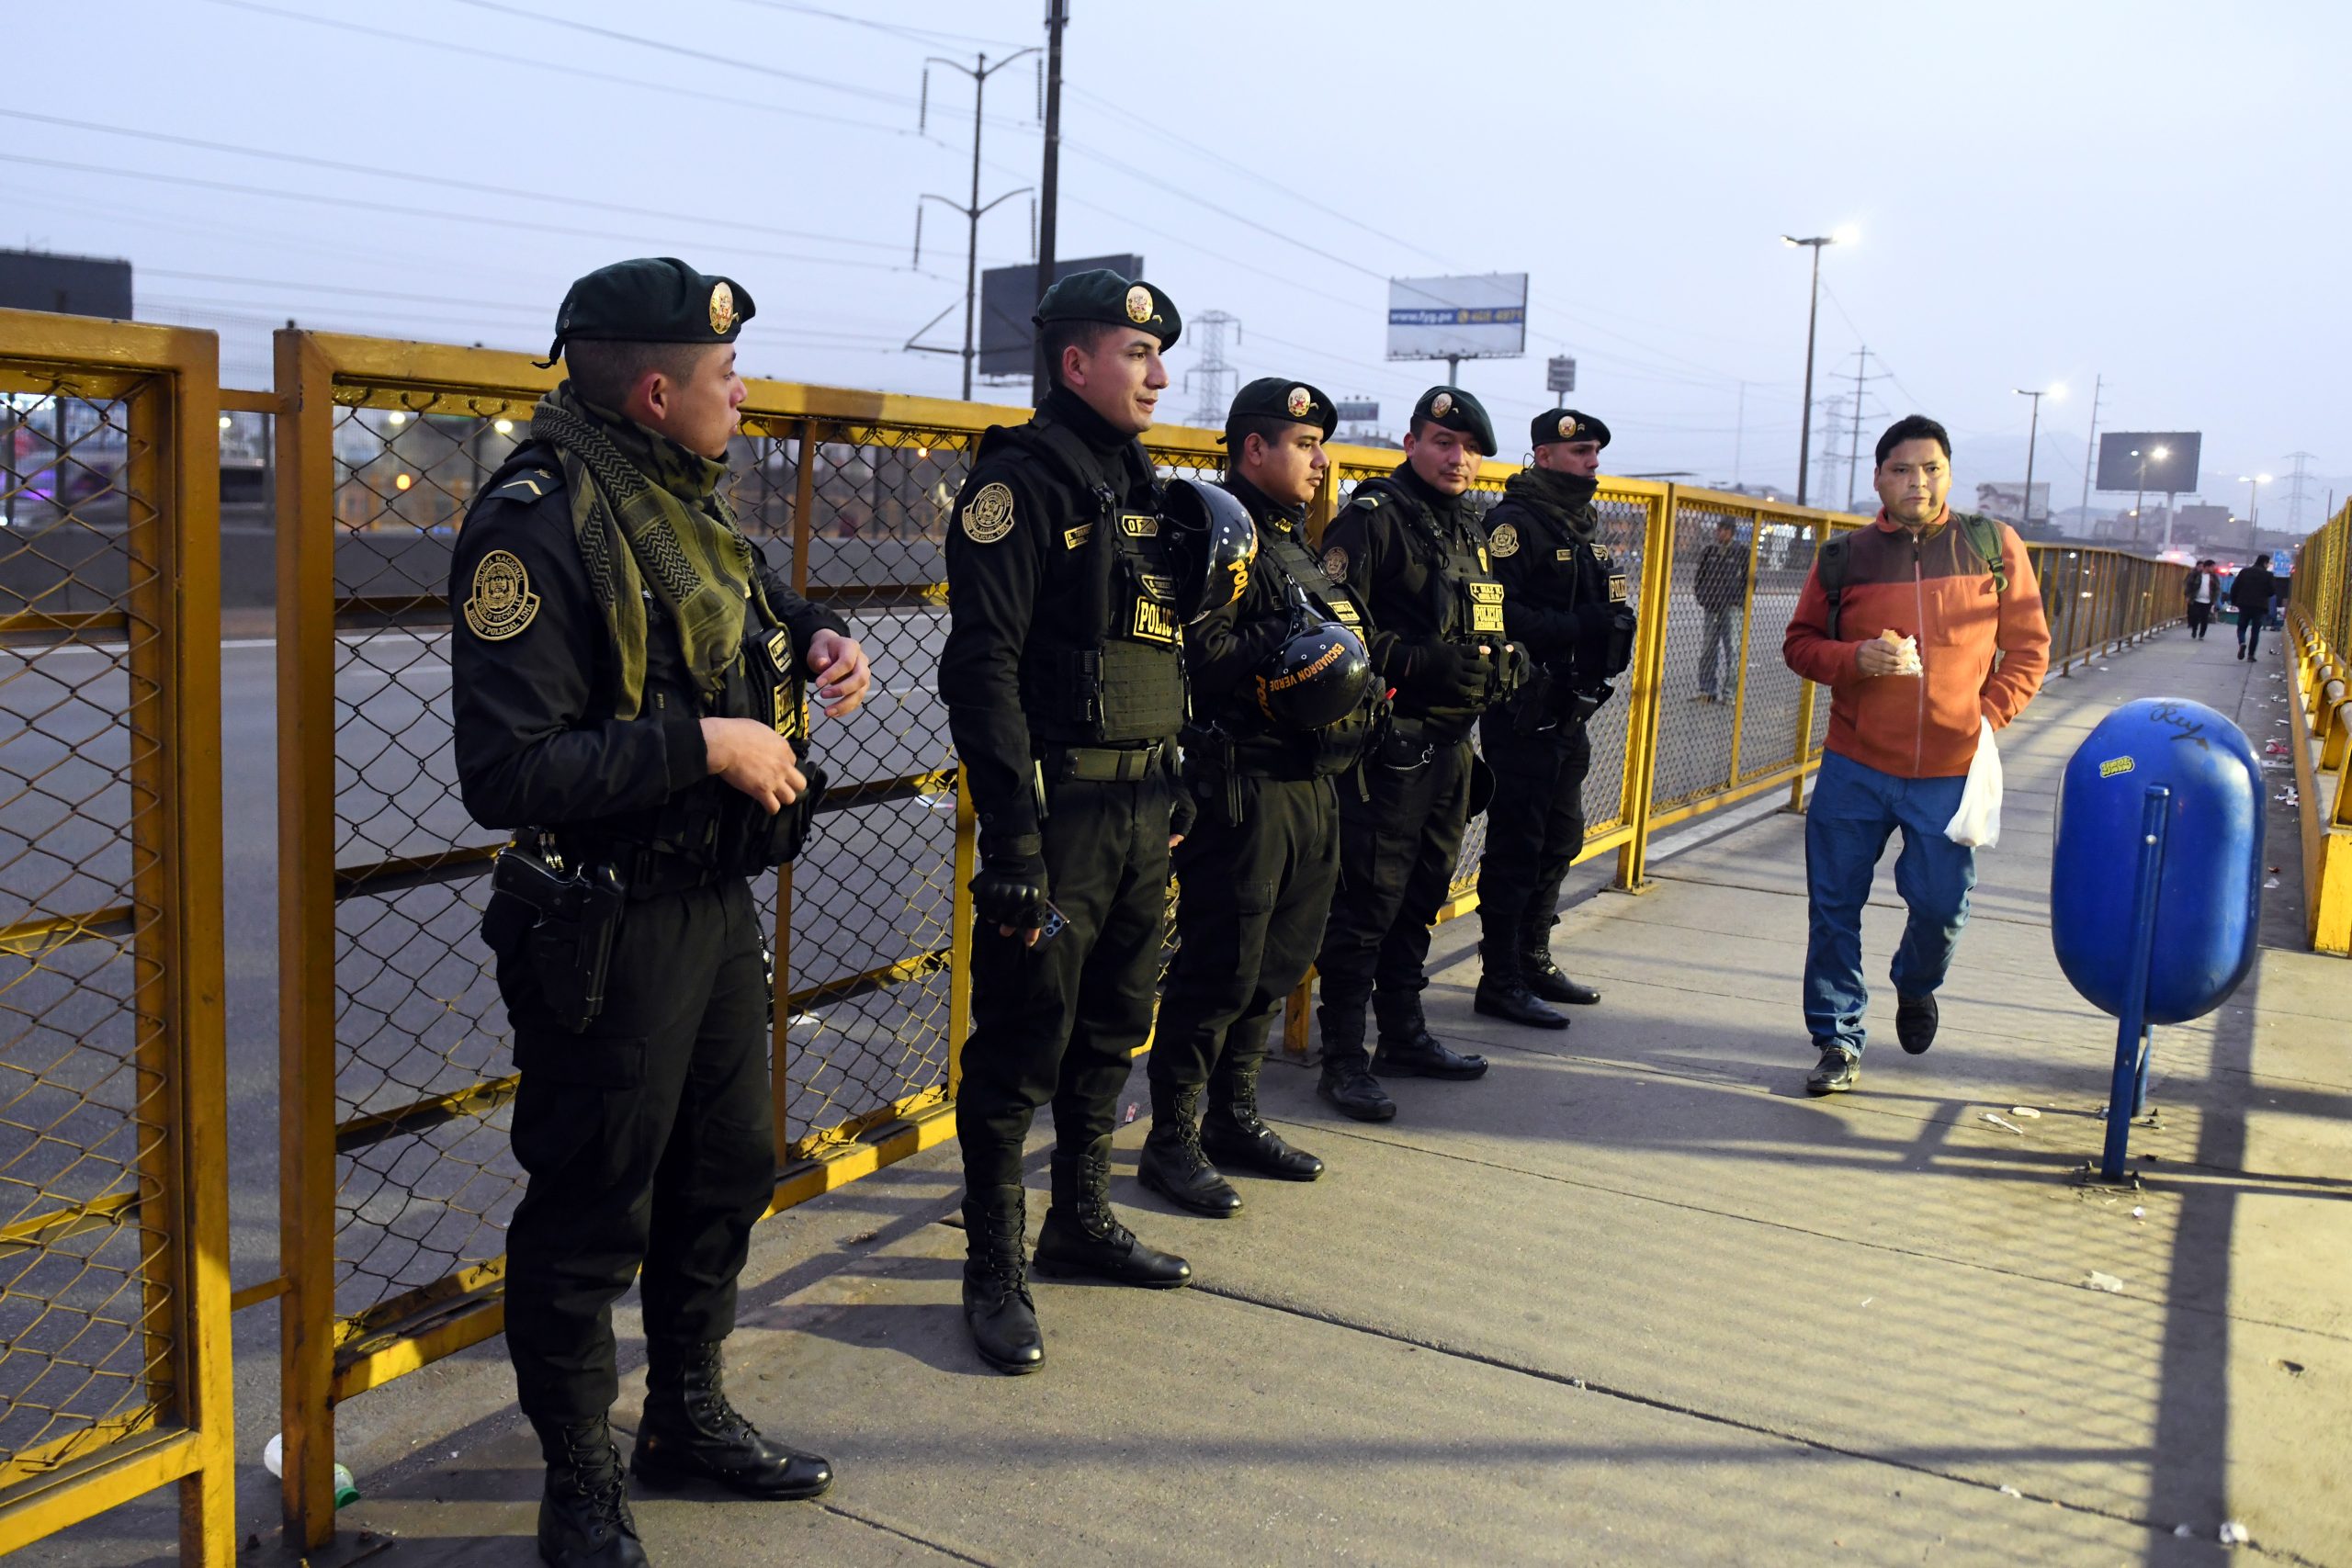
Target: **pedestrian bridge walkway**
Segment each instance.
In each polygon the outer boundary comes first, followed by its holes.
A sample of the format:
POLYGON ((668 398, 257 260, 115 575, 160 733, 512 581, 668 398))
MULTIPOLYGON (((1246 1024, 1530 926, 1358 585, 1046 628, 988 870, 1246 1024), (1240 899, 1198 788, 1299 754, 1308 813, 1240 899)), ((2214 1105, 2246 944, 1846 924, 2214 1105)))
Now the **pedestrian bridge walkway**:
MULTIPOLYGON (((2279 662, 2173 631, 2058 680, 2003 739, 2008 785, 2003 843, 1989 853, 1932 1054, 1913 1059, 1892 1048, 1892 996, 1873 998, 1874 1046, 1853 1095, 1810 1100, 1797 990, 1804 932, 1801 818, 1779 811, 1652 857, 1649 893, 1589 892, 1562 919, 1555 947, 1607 997, 1563 1036, 1516 1030, 1473 1015, 1475 921, 1440 928, 1431 1023, 1497 1064, 1478 1084, 1396 1083, 1397 1121, 1369 1128, 1329 1114, 1305 1070, 1269 1068, 1268 1113, 1331 1168, 1317 1185, 1247 1184, 1245 1213, 1224 1224, 1180 1216, 1127 1179, 1145 1123, 1124 1131, 1115 1195, 1148 1240, 1189 1254, 1200 1284, 1177 1293, 1041 1283, 1048 1367, 1020 1381, 988 1372, 968 1350, 958 1313, 955 1148, 933 1148, 790 1213, 759 1231, 729 1366, 738 1402, 771 1431, 831 1456, 842 1479, 817 1506, 647 1497, 638 1516, 658 1562, 2210 1562, 2235 1524, 2263 1561, 2352 1564, 2352 1068, 2343 962, 2301 951, 2291 808, 2273 803, 2267 945, 2254 976, 2217 1015, 2158 1033, 2153 1084, 2161 1126, 2133 1134, 2144 1192, 2117 1195, 2070 1179, 2098 1150, 2114 1026, 2074 996, 2052 960, 2044 914, 2056 778, 2072 748, 2114 703, 2157 693, 2211 703, 2263 742, 2285 715, 2279 662)), ((337 1438, 368 1495, 342 1514, 336 1555, 477 1565, 530 1563, 538 1461, 495 1340, 393 1383, 344 1411, 337 1438)), ((1900 927, 1888 869, 1865 933, 1879 975, 1900 927)), ((617 1425, 632 1425, 642 1370, 625 1384, 617 1425)))

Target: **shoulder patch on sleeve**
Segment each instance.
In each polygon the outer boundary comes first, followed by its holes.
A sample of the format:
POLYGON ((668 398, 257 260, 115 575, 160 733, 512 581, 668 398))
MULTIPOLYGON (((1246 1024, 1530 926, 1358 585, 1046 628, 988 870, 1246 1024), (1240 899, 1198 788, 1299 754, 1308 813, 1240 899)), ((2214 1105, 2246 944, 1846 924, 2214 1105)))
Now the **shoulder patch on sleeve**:
POLYGON ((1333 546, 1324 551, 1320 560, 1320 566, 1326 577, 1334 583, 1344 584, 1348 581, 1350 563, 1346 550, 1339 546, 1333 546))
POLYGON ((1012 531, 1015 500, 1009 486, 1001 480, 984 484, 959 513, 959 524, 966 536, 977 544, 989 544, 1001 540, 1012 531))
POLYGON ((561 482, 553 471, 542 469, 526 469, 518 471, 487 492, 484 499, 508 499, 528 503, 555 493, 561 482))
POLYGON ((540 606, 540 597, 531 591, 526 569, 517 556, 502 548, 488 551, 476 565, 469 595, 462 607, 467 625, 476 637, 485 641, 504 641, 528 628, 540 606))
POLYGON ((1495 558, 1505 558, 1516 554, 1520 547, 1520 537, 1514 525, 1506 522, 1495 529, 1489 539, 1489 547, 1495 558))

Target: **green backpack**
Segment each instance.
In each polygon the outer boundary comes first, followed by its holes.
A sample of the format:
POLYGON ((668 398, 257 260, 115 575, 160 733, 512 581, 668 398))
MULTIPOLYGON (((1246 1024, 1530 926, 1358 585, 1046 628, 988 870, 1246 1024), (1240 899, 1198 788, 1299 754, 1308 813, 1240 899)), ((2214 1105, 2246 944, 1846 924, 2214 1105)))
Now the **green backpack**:
MULTIPOLYGON (((1839 637, 1840 602, 1849 563, 1850 533, 1838 533, 1825 542, 1820 549, 1815 569, 1827 600, 1826 636, 1834 641, 1839 637)), ((2007 578, 1999 523, 1979 513, 1954 513, 1953 520, 1992 576, 1996 595, 2007 592, 2007 578)))

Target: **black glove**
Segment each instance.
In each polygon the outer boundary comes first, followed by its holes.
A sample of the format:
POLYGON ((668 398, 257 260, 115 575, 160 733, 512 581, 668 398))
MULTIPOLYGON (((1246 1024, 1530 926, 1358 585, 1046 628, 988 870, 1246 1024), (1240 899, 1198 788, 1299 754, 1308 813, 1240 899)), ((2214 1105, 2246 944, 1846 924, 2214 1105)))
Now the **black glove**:
POLYGON ((1493 667, 1490 657, 1434 638, 1413 646, 1406 675, 1397 682, 1401 694, 1428 708, 1476 708, 1485 705, 1493 667))
POLYGON ((1048 897, 1046 867, 1041 855, 987 855, 970 884, 975 912, 984 930, 991 925, 1024 931, 1042 927, 1048 897))

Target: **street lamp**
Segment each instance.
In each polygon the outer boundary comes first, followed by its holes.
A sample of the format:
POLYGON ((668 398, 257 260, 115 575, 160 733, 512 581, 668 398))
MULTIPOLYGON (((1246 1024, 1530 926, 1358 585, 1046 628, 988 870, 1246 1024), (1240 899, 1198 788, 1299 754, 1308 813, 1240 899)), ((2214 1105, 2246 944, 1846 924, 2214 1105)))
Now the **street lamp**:
MULTIPOLYGON (((2133 537, 2136 543, 2140 536, 2139 518, 2143 505, 2148 467, 2152 461, 2160 465, 2169 455, 2169 448, 2157 445, 2144 454, 2139 449, 2132 449, 2129 455, 2137 459, 2138 491, 2132 513, 2134 520, 2133 537)), ((2172 525, 2172 507, 2167 506, 2165 549, 2170 547, 2170 532, 2172 525)))
POLYGON ((1781 238, 1785 246, 1809 248, 1813 251, 1804 392, 1804 408, 1800 438, 1800 464, 1795 504, 1806 505, 1809 479, 1809 446, 1817 316, 1820 254, 1823 247, 1832 243, 1854 243, 1859 232, 1849 224, 1830 234, 1800 239, 1784 233, 1781 238))
POLYGON ((2240 476, 2240 481, 2249 485, 2249 551, 2258 552, 2258 485, 2271 481, 2272 476, 2266 473, 2254 476, 2240 476))
POLYGON ((2029 443, 2029 456, 2020 510, 2020 529, 2030 525, 2031 488, 2038 433, 2039 403, 2046 396, 2053 401, 2062 400, 2065 393, 2063 384, 2054 383, 2049 388, 2038 390, 2016 389, 2017 395, 2024 395, 2032 400, 2029 443))

